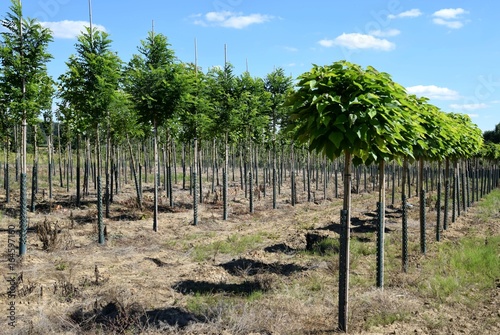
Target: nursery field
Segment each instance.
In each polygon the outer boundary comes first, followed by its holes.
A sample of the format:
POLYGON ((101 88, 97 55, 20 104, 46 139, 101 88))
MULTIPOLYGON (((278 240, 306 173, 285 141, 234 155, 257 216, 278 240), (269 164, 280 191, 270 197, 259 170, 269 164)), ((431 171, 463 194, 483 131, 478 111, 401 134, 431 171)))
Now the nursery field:
MULTIPOLYGON (((25 256, 12 262, 8 253, 8 241, 18 241, 18 191, 13 190, 9 204, 1 194, 0 238, 2 242, 2 260, 0 268, 4 278, 0 298, 3 312, 2 333, 13 334, 337 334, 339 246, 339 214, 342 207, 341 191, 336 199, 331 186, 327 189, 327 197, 317 196, 310 203, 301 191, 294 206, 289 202, 290 190, 282 186, 276 210, 269 196, 255 191, 254 214, 248 211, 248 201, 237 183, 230 183, 228 220, 222 220, 222 203, 217 194, 208 192, 199 206, 199 223, 193 226, 192 196, 178 184, 174 184, 174 207, 170 207, 164 193, 160 191, 158 232, 152 230, 153 201, 152 184, 143 183, 143 211, 136 206, 133 183, 129 182, 114 197, 106 223, 106 244, 98 244, 96 199, 93 193, 83 199, 79 209, 74 206, 74 196, 63 188, 55 187, 53 199, 49 199, 41 185, 35 212, 29 212, 28 248, 25 256), (9 307, 15 306, 14 326, 9 320, 9 307), (9 232, 9 226, 15 226, 16 234, 9 232), (13 273, 17 281, 7 282, 13 273)), ((425 255, 420 252, 418 196, 408 198, 409 260, 408 272, 403 273, 401 262, 401 218, 400 201, 387 206, 386 215, 384 290, 376 288, 376 204, 378 193, 368 189, 352 195, 349 333, 357 334, 500 334, 500 192, 498 188, 470 207, 443 231, 440 242, 435 242, 435 219, 437 212, 430 192, 427 209, 427 251, 425 255)), ((304 187, 298 180, 297 189, 304 187)))

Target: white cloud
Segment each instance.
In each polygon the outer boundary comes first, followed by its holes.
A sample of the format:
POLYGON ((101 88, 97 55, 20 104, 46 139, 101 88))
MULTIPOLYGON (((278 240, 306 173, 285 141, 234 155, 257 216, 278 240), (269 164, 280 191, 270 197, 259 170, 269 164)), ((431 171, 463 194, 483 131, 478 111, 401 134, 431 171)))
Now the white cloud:
POLYGON ((269 15, 260 14, 256 14, 244 15, 242 13, 238 13, 229 11, 221 11, 219 12, 209 12, 204 15, 197 14, 190 17, 195 18, 194 24, 204 26, 218 26, 227 28, 242 29, 249 26, 253 24, 259 24, 267 22, 275 18, 269 15))
POLYGON ((433 22, 438 25, 442 25, 452 29, 458 29, 463 27, 465 22, 463 18, 463 14, 468 14, 469 12, 461 8, 449 8, 443 9, 437 11, 433 13, 433 22))
POLYGON ((399 35, 401 32, 397 29, 389 29, 384 31, 382 30, 374 30, 369 32, 369 36, 370 35, 378 37, 393 37, 399 35))
POLYGON ((420 97, 426 97, 431 99, 442 100, 456 100, 460 98, 459 93, 455 91, 448 88, 435 86, 436 85, 423 86, 425 85, 416 85, 418 86, 406 87, 408 93, 416 95, 420 97))
POLYGON ((483 103, 477 103, 475 104, 452 104, 451 103, 450 108, 457 110, 461 110, 470 111, 487 108, 488 106, 487 104, 483 103))
POLYGON ((471 118, 476 118, 480 116, 477 114, 466 114, 471 118))
POLYGON ((422 12, 418 9, 410 9, 412 10, 405 11, 398 14, 392 14, 388 15, 389 20, 390 19, 403 18, 410 18, 417 17, 422 15, 422 12))
MULTIPOLYGON (((84 31, 85 31, 85 27, 89 27, 89 22, 83 21, 75 21, 63 20, 65 21, 49 22, 40 22, 42 26, 43 26, 49 29, 53 32, 53 37, 56 38, 70 39, 75 38, 79 35, 84 31)), ((93 28, 103 31, 106 31, 105 27, 101 25, 97 25, 93 24, 93 28)))
POLYGON ((464 23, 460 21, 449 21, 439 18, 434 18, 433 21, 434 23, 439 25, 443 25, 449 28, 454 29, 458 29, 462 27, 463 27, 464 23))
POLYGON ((457 8, 453 9, 454 8, 449 8, 447 9, 443 9, 439 10, 432 14, 435 18, 436 17, 449 20, 451 19, 455 19, 462 15, 462 14, 466 14, 469 12, 461 8, 457 8))
POLYGON ((287 46, 283 46, 283 49, 289 52, 298 52, 299 50, 298 48, 287 46))
POLYGON ((318 42, 321 46, 326 47, 340 46, 345 47, 349 49, 372 49, 385 51, 389 51, 395 49, 395 44, 385 39, 380 39, 375 37, 371 35, 367 35, 358 33, 350 33, 348 34, 344 33, 334 39, 323 39, 318 42))

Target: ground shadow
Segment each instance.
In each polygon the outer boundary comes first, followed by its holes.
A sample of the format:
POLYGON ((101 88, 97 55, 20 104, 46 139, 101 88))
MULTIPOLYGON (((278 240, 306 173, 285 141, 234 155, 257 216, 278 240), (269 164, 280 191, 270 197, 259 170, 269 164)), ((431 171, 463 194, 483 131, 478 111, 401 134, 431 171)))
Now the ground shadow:
POLYGON ((149 326, 153 326, 156 328, 162 328, 166 325, 172 326, 176 326, 182 328, 186 326, 191 323, 205 322, 206 318, 203 316, 194 314, 177 307, 171 307, 164 309, 157 309, 146 312, 146 315, 141 318, 142 323, 149 326))
MULTIPOLYGON (((375 217, 372 219, 361 219, 358 217, 351 217, 351 233, 372 233, 377 231, 377 217, 368 212, 369 216, 375 217)), ((340 235, 341 231, 341 225, 338 223, 332 223, 326 226, 318 228, 318 230, 323 230, 332 231, 340 235)), ((385 232, 388 233, 394 230, 385 227, 385 232)), ((388 217, 390 216, 385 216, 388 217)))
POLYGON ((283 243, 279 243, 281 244, 277 244, 264 248, 265 253, 266 252, 273 253, 283 253, 289 255, 295 254, 298 250, 290 247, 287 245, 283 243))
POLYGON ((285 264, 277 263, 267 264, 262 262, 243 258, 238 259, 219 265, 232 275, 238 276, 245 275, 253 276, 253 275, 265 273, 271 273, 280 275, 285 276, 289 276, 294 273, 307 270, 307 268, 293 264, 285 264))
POLYGON ((99 308, 95 306, 91 311, 84 311, 81 307, 68 316, 84 330, 91 330, 96 328, 100 328, 106 331, 116 333, 126 333, 130 330, 135 329, 145 329, 153 327, 161 329, 169 326, 182 328, 193 322, 204 322, 207 320, 202 316, 194 314, 177 307, 171 307, 163 309, 157 309, 146 311, 138 304, 134 303, 128 306, 124 306, 116 302, 111 302, 99 308))
POLYGON ((121 213, 121 214, 110 217, 110 220, 115 221, 138 221, 143 219, 144 218, 144 214, 143 214, 139 212, 135 213, 121 213))
POLYGON ((259 282, 253 281, 245 281, 239 284, 231 283, 214 283, 203 281, 186 280, 177 283, 172 286, 173 289, 178 292, 184 294, 206 294, 223 293, 235 295, 240 295, 245 296, 257 291, 265 291, 265 288, 259 282))

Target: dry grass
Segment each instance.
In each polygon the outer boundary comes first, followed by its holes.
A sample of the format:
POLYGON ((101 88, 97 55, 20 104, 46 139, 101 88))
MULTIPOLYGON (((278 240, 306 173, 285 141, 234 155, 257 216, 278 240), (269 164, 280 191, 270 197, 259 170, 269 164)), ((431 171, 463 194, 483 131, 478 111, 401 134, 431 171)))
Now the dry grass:
MULTIPOLYGON (((219 200, 212 194, 200 208, 200 225, 192 226, 189 192, 174 189, 175 207, 170 209, 162 191, 158 233, 152 232, 151 193, 145 192, 143 212, 136 207, 132 185, 128 185, 121 194, 116 195, 109 219, 105 220, 107 231, 106 246, 97 245, 96 210, 93 198, 85 199, 82 208, 74 208, 68 201, 70 195, 57 188, 49 212, 29 213, 30 226, 37 227, 37 234, 28 233, 28 255, 17 264, 16 271, 24 276, 17 289, 19 313, 31 317, 20 318, 13 334, 309 334, 335 334, 337 317, 338 225, 341 200, 337 199, 307 203, 305 197, 299 195, 299 204, 293 208, 286 200, 289 190, 283 187, 278 210, 271 210, 270 196, 256 201, 254 214, 250 214, 242 192, 231 194, 229 220, 223 221, 219 200), (310 251, 306 251, 308 234, 327 237, 310 251)), ((378 194, 367 192, 353 195, 353 216, 357 223, 351 246, 351 306, 349 318, 352 334, 387 333, 414 333, 443 334, 465 329, 467 333, 495 334, 499 328, 495 322, 500 305, 494 289, 480 291, 490 296, 469 306, 440 301, 418 289, 432 274, 428 266, 440 251, 433 239, 434 210, 428 212, 428 255, 420 255, 418 241, 418 208, 410 209, 410 272, 401 273, 400 244, 400 212, 388 210, 386 242, 386 273, 384 291, 375 289, 375 235, 372 221, 378 194)), ((444 232, 443 241, 460 239, 473 231, 484 233, 481 229, 488 217, 481 208, 481 222, 475 219, 474 208, 444 232)), ((4 206, 0 229, 16 223, 16 202, 4 206)), ((490 235, 500 233, 498 222, 487 221, 490 235)), ((0 300, 2 307, 8 303, 4 287, 0 300)), ((322 199, 320 191, 315 198, 322 199)))

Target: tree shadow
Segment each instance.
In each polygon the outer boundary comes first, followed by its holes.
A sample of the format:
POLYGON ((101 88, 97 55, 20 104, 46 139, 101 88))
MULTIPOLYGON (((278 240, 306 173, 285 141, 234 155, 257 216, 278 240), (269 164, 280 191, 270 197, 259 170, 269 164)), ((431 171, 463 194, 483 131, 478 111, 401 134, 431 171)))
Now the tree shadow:
POLYGON ((200 322, 206 322, 206 318, 187 311, 177 307, 171 307, 163 309, 157 309, 146 311, 137 303, 125 306, 117 302, 110 302, 105 305, 100 307, 95 306, 92 310, 86 311, 80 308, 71 313, 69 317, 84 330, 90 331, 98 326, 104 330, 113 333, 127 333, 131 330, 139 328, 144 329, 153 327, 159 329, 169 326, 182 328, 191 323, 200 322))
MULTIPOLYGON (((372 219, 361 219, 358 217, 351 217, 351 233, 372 233, 378 231, 377 224, 377 216, 372 213, 365 213, 363 214, 369 217, 372 217, 372 219)), ((341 225, 338 223, 332 223, 328 225, 317 229, 322 230, 332 231, 340 235, 341 231, 341 225)), ((385 227, 385 232, 388 233, 394 230, 385 227)), ((386 215, 385 218, 393 218, 386 215)))
POLYGON ((265 253, 266 252, 273 253, 283 253, 288 255, 292 255, 296 253, 299 250, 290 247, 284 243, 279 243, 281 244, 277 244, 264 248, 265 253))
POLYGON ((164 309, 157 309, 145 312, 147 314, 140 319, 144 325, 153 326, 156 328, 162 328, 166 325, 179 327, 183 328, 192 323, 206 322, 206 317, 189 312, 177 307, 172 307, 164 309))
POLYGON ((253 276, 259 274, 265 273, 269 273, 276 274, 284 276, 289 276, 294 273, 307 270, 307 268, 298 265, 292 264, 285 264, 277 263, 267 264, 262 262, 243 258, 238 259, 219 265, 232 275, 238 276, 242 276, 246 275, 253 276))
POLYGON ((174 290, 182 294, 210 294, 221 293, 244 296, 250 295, 254 292, 259 291, 265 291, 265 287, 263 287, 261 283, 256 281, 245 281, 239 284, 231 283, 214 283, 203 281, 186 280, 177 283, 172 286, 174 290))

